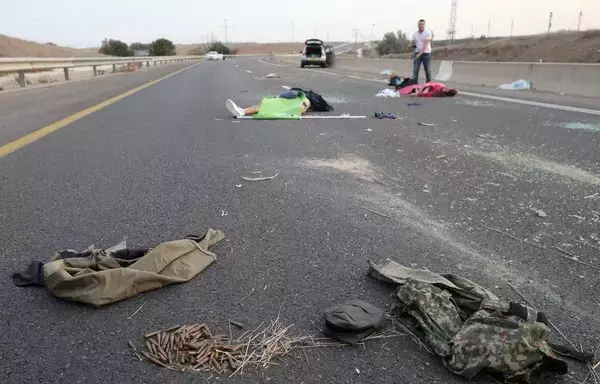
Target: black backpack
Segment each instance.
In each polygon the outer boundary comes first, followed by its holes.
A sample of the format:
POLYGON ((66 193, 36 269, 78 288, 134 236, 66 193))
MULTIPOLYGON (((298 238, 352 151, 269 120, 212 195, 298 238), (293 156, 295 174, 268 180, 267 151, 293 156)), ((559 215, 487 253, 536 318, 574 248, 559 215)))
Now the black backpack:
POLYGON ((395 89, 398 90, 413 84, 413 82, 411 78, 404 78, 404 80, 399 84, 395 86, 395 89))
POLYGON ((291 90, 301 91, 304 92, 311 104, 309 110, 317 112, 327 112, 332 111, 335 109, 330 105, 323 99, 321 95, 311 90, 307 91, 303 90, 299 88, 291 88, 291 90))

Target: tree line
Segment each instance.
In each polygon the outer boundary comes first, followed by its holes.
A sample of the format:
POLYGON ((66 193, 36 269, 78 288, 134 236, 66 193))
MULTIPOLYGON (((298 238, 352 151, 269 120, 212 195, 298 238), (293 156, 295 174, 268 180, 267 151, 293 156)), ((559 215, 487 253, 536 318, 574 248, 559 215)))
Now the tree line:
MULTIPOLYGON (((149 56, 169 56, 176 55, 176 48, 172 41, 164 38, 160 38, 148 44, 134 42, 129 45, 122 41, 113 39, 104 39, 98 53, 114 56, 135 56, 135 51, 142 50, 148 50, 149 56)), ((203 55, 210 51, 215 51, 221 54, 230 55, 235 55, 239 51, 236 49, 232 49, 220 41, 216 41, 209 44, 199 46, 189 51, 187 55, 203 55)))
POLYGON ((99 53, 114 56, 134 56, 135 50, 148 50, 150 56, 171 56, 176 55, 176 51, 175 46, 172 41, 164 38, 160 38, 148 44, 137 42, 132 43, 129 45, 122 41, 111 39, 104 39, 99 50, 99 53))

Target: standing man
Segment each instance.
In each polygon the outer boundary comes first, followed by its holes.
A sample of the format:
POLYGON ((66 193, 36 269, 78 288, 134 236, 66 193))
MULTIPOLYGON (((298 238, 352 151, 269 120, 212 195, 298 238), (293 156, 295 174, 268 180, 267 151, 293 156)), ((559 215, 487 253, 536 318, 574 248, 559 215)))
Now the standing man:
POLYGON ((431 42, 433 38, 433 32, 426 28, 425 20, 421 19, 418 23, 418 30, 413 35, 413 39, 412 43, 415 48, 414 58, 413 81, 414 84, 418 84, 419 74, 420 67, 422 63, 425 70, 427 83, 431 81, 431 72, 430 68, 431 60, 431 53, 432 49, 431 42))

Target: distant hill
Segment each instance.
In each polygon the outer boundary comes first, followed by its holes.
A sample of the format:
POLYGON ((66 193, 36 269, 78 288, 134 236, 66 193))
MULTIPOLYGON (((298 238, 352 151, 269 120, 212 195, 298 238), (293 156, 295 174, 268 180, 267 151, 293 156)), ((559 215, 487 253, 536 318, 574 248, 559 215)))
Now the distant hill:
POLYGON ((41 43, 29 41, 0 34, 0 57, 85 57, 104 56, 98 53, 98 48, 93 48, 79 49, 59 46, 52 43, 41 43))
MULTIPOLYGON (((537 62, 541 59, 545 62, 567 62, 600 63, 600 30, 589 30, 580 32, 561 32, 539 35, 487 38, 464 39, 451 41, 438 40, 433 42, 433 57, 437 60, 489 61, 537 62)), ((408 58, 412 56, 408 53, 392 56, 400 58, 408 58)))

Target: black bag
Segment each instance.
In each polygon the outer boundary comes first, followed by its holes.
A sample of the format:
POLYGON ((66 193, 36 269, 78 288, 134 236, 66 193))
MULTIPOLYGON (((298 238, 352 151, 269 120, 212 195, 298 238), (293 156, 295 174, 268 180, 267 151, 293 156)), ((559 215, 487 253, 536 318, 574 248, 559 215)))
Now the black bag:
POLYGON ((300 91, 304 92, 308 100, 310 101, 311 105, 309 109, 310 111, 321 112, 327 112, 332 111, 335 109, 330 105, 323 99, 321 95, 311 90, 307 91, 303 90, 299 88, 291 88, 290 90, 300 91))
POLYGON ((406 87, 413 84, 413 83, 412 79, 407 77, 408 78, 404 78, 402 82, 400 84, 396 85, 395 89, 398 90, 406 87))

